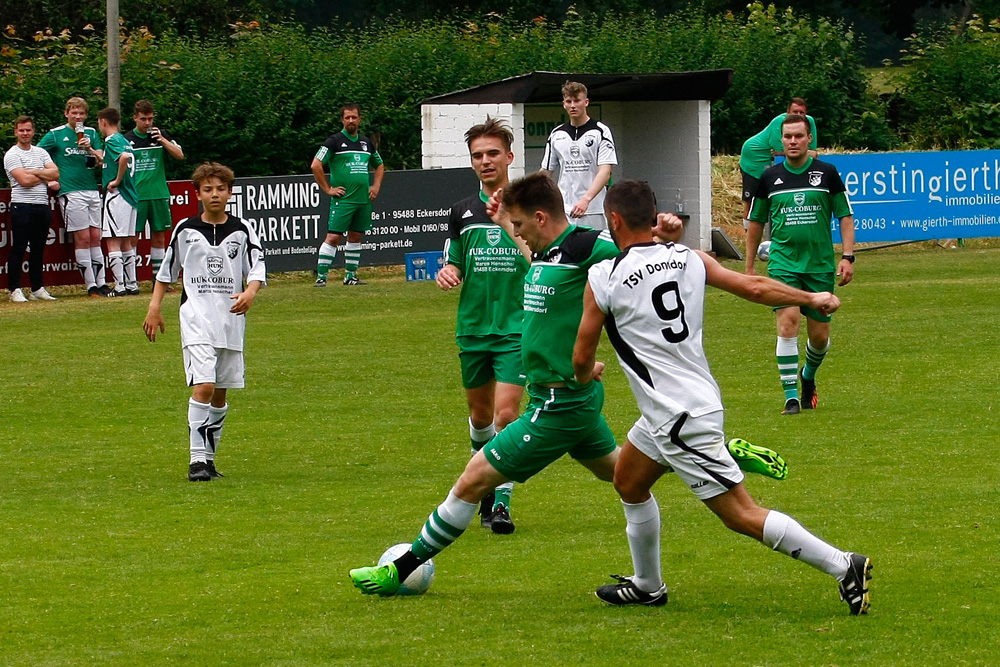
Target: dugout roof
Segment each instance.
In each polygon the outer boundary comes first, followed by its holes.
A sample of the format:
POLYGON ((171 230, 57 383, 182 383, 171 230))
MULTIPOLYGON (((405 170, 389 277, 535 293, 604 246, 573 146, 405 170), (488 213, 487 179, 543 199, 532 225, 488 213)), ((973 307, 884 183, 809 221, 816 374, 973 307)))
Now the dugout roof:
POLYGON ((561 101, 561 85, 568 80, 578 81, 587 86, 589 98, 593 101, 654 101, 717 100, 723 97, 733 83, 733 69, 637 74, 592 74, 537 71, 426 99, 421 104, 540 103, 561 101))

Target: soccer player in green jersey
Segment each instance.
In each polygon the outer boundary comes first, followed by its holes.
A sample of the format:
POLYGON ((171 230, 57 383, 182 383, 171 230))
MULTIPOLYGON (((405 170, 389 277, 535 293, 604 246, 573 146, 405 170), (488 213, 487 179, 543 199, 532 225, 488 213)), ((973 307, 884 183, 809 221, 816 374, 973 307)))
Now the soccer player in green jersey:
POLYGON ((346 233, 347 241, 344 249, 345 265, 344 285, 363 285, 356 275, 360 260, 362 235, 372 227, 372 203, 378 195, 385 172, 382 160, 370 138, 359 134, 358 130, 361 120, 359 105, 353 103, 342 106, 342 131, 329 137, 312 160, 311 170, 321 189, 332 198, 327 235, 319 250, 316 287, 325 287, 329 269, 335 259, 338 247, 346 233), (324 175, 324 164, 330 168, 329 181, 324 175), (369 171, 375 172, 370 180, 369 171))
POLYGON ((154 281, 165 255, 167 231, 173 227, 170 206, 170 194, 165 173, 164 154, 169 154, 173 159, 181 160, 184 156, 181 146, 153 124, 155 112, 153 105, 147 100, 139 100, 134 106, 134 116, 135 128, 124 135, 132 147, 135 155, 135 179, 139 198, 136 221, 136 234, 141 234, 149 223, 151 250, 150 257, 154 281))
MULTIPOLYGON (((801 115, 788 115, 782 123, 782 142, 786 161, 765 171, 752 201, 747 238, 746 274, 755 275, 754 261, 764 225, 769 221, 772 226, 772 242, 768 267, 769 276, 794 287, 811 292, 833 292, 836 277, 840 278, 838 285, 844 286, 851 282, 853 275, 854 222, 852 209, 842 180, 834 167, 811 156, 808 147, 812 140, 808 119, 801 115), (843 253, 839 263, 835 258, 832 240, 831 216, 838 218, 843 253)), ((801 408, 811 409, 817 406, 815 375, 830 347, 830 316, 807 307, 776 307, 777 327, 776 357, 785 400, 784 414, 798 414, 801 408), (799 376, 798 337, 802 313, 806 316, 808 338, 805 364, 799 376), (801 397, 798 388, 801 379, 801 397)))
POLYGON ((109 265, 115 278, 116 284, 112 296, 138 295, 139 291, 136 278, 135 231, 136 209, 139 201, 135 183, 135 165, 134 154, 129 143, 119 131, 121 118, 119 110, 109 107, 98 113, 98 126, 104 138, 104 161, 102 173, 104 192, 102 237, 107 240, 109 265))
MULTIPOLYGON (((486 122, 472 127, 465 134, 473 169, 481 183, 481 191, 455 204, 450 213, 446 265, 438 272, 436 280, 439 287, 446 291, 462 285, 456 321, 456 337, 469 410, 470 437, 473 455, 518 416, 525 379, 521 358, 521 335, 523 284, 530 256, 527 246, 512 237, 487 214, 486 205, 490 197, 508 184, 508 169, 513 159, 511 130, 498 119, 487 117, 486 122)), ((481 523, 497 534, 513 533, 514 525, 510 517, 510 502, 513 482, 507 481, 482 499, 480 509, 481 523)))
POLYGON ((781 138, 781 124, 788 114, 804 115, 808 121, 812 138, 809 145, 811 157, 817 158, 818 136, 814 119, 807 115, 807 103, 802 97, 792 97, 786 113, 775 116, 765 129, 745 141, 742 147, 739 164, 742 177, 742 200, 744 204, 743 216, 745 229, 749 222, 750 203, 759 184, 761 176, 767 168, 773 164, 774 156, 784 154, 781 138))
POLYGON ((103 143, 97 130, 85 124, 89 108, 87 102, 79 97, 72 97, 67 101, 64 112, 67 122, 50 130, 37 145, 48 152, 60 171, 60 179, 49 184, 50 191, 57 195, 66 231, 73 240, 75 260, 89 294, 93 297, 109 296, 111 291, 105 280, 105 265, 101 242, 101 198, 97 186, 94 169, 98 161, 103 160, 103 143))

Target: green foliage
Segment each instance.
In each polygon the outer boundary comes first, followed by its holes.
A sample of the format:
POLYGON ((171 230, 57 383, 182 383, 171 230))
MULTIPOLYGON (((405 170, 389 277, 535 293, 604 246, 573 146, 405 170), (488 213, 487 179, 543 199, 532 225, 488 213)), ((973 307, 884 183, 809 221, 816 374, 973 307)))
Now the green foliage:
MULTIPOLYGON (((135 100, 146 97, 156 105, 159 124, 187 147, 185 163, 168 162, 169 176, 182 177, 200 160, 217 159, 231 165, 239 175, 303 173, 321 140, 339 128, 339 105, 352 100, 362 104, 363 130, 378 137, 383 158, 390 169, 420 167, 420 102, 426 98, 536 70, 579 72, 646 72, 733 68, 736 72, 733 89, 713 106, 713 149, 736 152, 745 138, 758 131, 796 95, 806 96, 819 123, 821 144, 882 149, 892 144, 881 108, 868 90, 855 35, 842 25, 753 4, 746 18, 689 11, 662 18, 651 12, 603 17, 599 25, 570 8, 559 25, 540 17, 525 23, 491 13, 480 19, 409 22, 397 19, 372 28, 307 31, 299 24, 236 23, 224 40, 123 29, 122 98, 126 118, 135 100)), ((97 108, 104 104, 104 46, 98 37, 40 34, 25 41, 9 30, 0 57, 5 79, 0 84, 0 123, 28 110, 52 126, 61 122, 64 100, 72 95, 83 95, 97 108)))
POLYGON ((967 149, 1000 147, 1000 60, 1000 20, 995 19, 987 23, 977 16, 964 25, 954 24, 949 27, 925 31, 911 38, 901 83, 903 102, 903 131, 915 146, 967 149))

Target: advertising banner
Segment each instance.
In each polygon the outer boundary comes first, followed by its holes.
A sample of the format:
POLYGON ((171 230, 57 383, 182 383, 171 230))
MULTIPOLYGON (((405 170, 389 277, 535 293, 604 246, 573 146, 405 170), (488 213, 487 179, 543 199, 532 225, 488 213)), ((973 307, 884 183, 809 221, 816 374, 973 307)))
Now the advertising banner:
MULTIPOLYGON (((362 266, 404 264, 406 252, 442 250, 447 234, 448 214, 452 204, 477 192, 479 185, 472 169, 392 171, 386 173, 379 196, 373 205, 372 229, 365 233, 362 242, 362 266)), ((261 237, 269 271, 315 270, 318 247, 327 233, 330 202, 310 175, 237 179, 228 209, 233 214, 247 219, 261 237)), ((75 265, 72 240, 65 232, 56 198, 51 198, 53 216, 45 254, 45 285, 83 284, 75 265)), ((200 212, 194 185, 189 181, 170 182, 172 220, 176 223, 200 212)), ((11 242, 9 204, 10 190, 0 190, 0 274, 6 273, 11 242)), ((152 279, 148 233, 139 236, 137 267, 139 281, 152 279)), ((6 287, 6 281, 0 278, 0 288, 6 287)), ((22 269, 27 273, 27 256, 22 269)))
MULTIPOLYGON (((979 151, 965 151, 831 155, 820 157, 838 168, 854 210, 856 242, 887 242, 1000 236, 1000 150, 979 151)), ((838 221, 832 223, 835 242, 840 242, 838 221)))

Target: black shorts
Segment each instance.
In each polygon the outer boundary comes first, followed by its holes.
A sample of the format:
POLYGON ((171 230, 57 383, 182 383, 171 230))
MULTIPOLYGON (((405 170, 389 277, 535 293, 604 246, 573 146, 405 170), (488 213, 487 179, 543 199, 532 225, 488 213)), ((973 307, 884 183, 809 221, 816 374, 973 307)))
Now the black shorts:
POLYGON ((743 202, 750 202, 753 198, 757 190, 760 183, 760 179, 749 174, 741 168, 742 182, 742 196, 741 198, 743 202))

